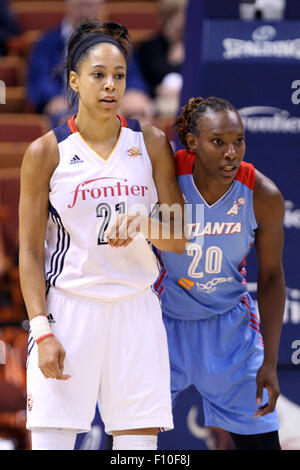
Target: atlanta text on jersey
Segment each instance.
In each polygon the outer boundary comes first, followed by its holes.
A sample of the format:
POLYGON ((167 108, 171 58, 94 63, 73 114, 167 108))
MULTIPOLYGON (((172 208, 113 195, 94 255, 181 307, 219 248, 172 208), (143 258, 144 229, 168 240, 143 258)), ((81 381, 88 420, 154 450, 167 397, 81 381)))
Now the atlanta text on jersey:
POLYGON ((242 222, 208 222, 205 224, 201 223, 187 224, 187 232, 188 238, 193 238, 208 235, 231 235, 237 233, 242 233, 242 222))

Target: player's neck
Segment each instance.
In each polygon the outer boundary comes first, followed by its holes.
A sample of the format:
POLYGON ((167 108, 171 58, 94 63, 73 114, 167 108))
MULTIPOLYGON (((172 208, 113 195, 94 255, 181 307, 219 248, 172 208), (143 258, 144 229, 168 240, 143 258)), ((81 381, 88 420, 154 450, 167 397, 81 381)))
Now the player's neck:
POLYGON ((199 168, 195 161, 193 173, 193 177, 195 185, 202 197, 207 203, 209 205, 211 205, 218 201, 231 187, 233 181, 228 182, 221 181, 219 176, 206 172, 203 168, 199 168))
POLYGON ((85 109, 79 109, 78 113, 75 119, 75 123, 80 133, 86 141, 97 144, 102 142, 109 141, 113 139, 117 138, 120 128, 120 122, 116 114, 113 114, 105 116, 101 116, 97 115, 91 116, 89 112, 88 114, 85 109))

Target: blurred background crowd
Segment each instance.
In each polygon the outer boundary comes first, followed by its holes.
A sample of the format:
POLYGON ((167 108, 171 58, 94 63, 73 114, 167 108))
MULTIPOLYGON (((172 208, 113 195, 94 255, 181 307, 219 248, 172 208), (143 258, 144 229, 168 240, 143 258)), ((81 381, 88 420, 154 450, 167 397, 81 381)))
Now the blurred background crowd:
MULTIPOLYGON (((0 81, 0 389, 0 448, 23 449, 29 448, 29 438, 25 428, 25 369, 27 353, 27 340, 28 322, 19 284, 18 265, 18 204, 20 164, 28 143, 69 118, 77 109, 68 109, 64 94, 64 79, 55 69, 64 59, 66 44, 74 28, 84 19, 90 17, 124 24, 130 32, 134 45, 134 53, 128 68, 127 89, 119 114, 138 119, 145 124, 154 124, 166 132, 172 143, 174 139, 174 118, 178 112, 182 85, 182 68, 186 55, 184 37, 187 0, 0 0, 0 79, 5 85, 5 91, 0 81)), ((285 0, 240 0, 239 16, 243 20, 256 18, 281 19, 285 13, 285 0)), ((237 0, 223 0, 226 4, 237 0)))

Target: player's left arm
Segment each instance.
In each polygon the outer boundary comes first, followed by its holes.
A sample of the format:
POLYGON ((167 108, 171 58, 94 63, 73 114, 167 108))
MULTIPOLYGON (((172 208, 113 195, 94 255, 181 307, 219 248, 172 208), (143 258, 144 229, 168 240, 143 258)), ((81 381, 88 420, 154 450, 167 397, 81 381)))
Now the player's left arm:
POLYGON ((170 144, 164 132, 153 126, 145 126, 142 130, 147 151, 151 161, 152 167, 152 174, 158 196, 157 217, 148 216, 139 214, 127 216, 121 215, 117 217, 115 224, 108 228, 106 234, 108 242, 111 247, 124 247, 131 243, 132 239, 138 232, 142 232, 145 237, 158 249, 164 251, 172 251, 178 253, 183 253, 185 249, 185 245, 189 240, 185 238, 184 221, 184 204, 182 195, 176 178, 175 165, 175 158, 170 144))
MULTIPOLYGON (((158 198, 161 234, 158 239, 150 240, 158 249, 165 251, 174 251, 180 253, 185 251, 185 244, 189 241, 185 238, 184 221, 184 203, 182 194, 177 181, 175 167, 175 158, 170 144, 164 132, 153 126, 146 126, 142 128, 145 144, 152 164, 153 172, 153 179, 157 190, 158 198), (162 235, 163 223, 170 224, 170 238, 165 240, 162 235)), ((156 223, 152 220, 152 224, 156 223)))
POLYGON ((284 215, 284 200, 276 185, 269 179, 256 170, 256 177, 254 193, 254 209, 258 226, 255 241, 258 265, 258 276, 257 289, 258 305, 261 323, 261 328, 264 344, 264 361, 257 374, 257 404, 261 403, 263 388, 267 389, 269 393, 268 404, 259 408, 255 416, 262 416, 273 411, 280 392, 277 375, 277 367, 278 353, 283 320, 285 300, 285 281, 282 260, 284 237, 283 223, 284 215))

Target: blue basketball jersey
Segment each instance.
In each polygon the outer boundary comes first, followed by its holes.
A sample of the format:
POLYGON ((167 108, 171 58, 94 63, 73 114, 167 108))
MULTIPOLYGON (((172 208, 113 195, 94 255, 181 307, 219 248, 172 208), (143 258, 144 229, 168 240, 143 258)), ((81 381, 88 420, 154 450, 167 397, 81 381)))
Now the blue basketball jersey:
POLYGON ((212 205, 208 205, 197 189, 193 179, 193 166, 195 158, 194 154, 185 150, 181 150, 176 153, 176 165, 177 177, 185 202, 185 216, 190 242, 183 254, 155 251, 161 263, 161 273, 154 286, 161 298, 164 315, 182 319, 204 319, 227 312, 237 305, 247 291, 246 278, 246 257, 254 241, 257 224, 255 217, 253 205, 253 196, 255 176, 255 168, 251 164, 242 162, 231 187, 223 196, 212 205))

